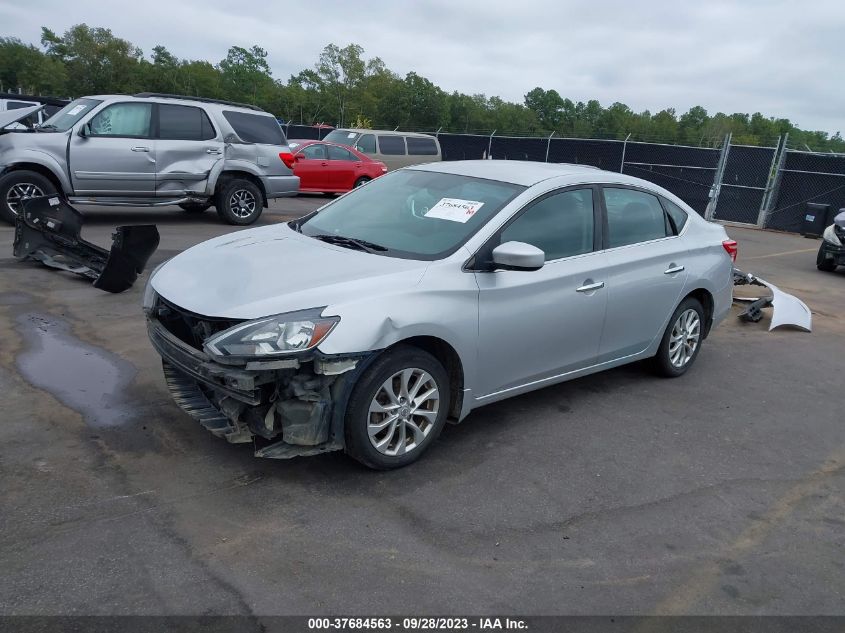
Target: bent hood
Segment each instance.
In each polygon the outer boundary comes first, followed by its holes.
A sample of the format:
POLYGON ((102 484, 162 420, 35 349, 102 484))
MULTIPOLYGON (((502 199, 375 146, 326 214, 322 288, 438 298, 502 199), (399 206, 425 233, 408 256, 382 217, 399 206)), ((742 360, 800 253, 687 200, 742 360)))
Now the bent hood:
POLYGON ((0 112, 0 133, 2 133, 4 127, 20 121, 41 110, 46 106, 42 105, 30 106, 30 107, 0 112))
POLYGON ((282 224, 225 235, 194 246, 166 262, 155 274, 151 282, 154 290, 169 302, 200 315, 233 319, 252 319, 291 311, 331 305, 391 292, 395 289, 404 291, 418 283, 429 262, 393 258, 335 246, 304 236, 282 224))

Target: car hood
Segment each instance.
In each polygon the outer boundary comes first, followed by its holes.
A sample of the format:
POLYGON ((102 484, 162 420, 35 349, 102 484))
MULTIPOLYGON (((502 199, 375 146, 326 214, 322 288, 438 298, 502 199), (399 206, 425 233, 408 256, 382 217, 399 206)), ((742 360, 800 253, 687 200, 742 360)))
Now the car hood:
POLYGON ((43 104, 30 107, 0 112, 0 133, 2 132, 2 128, 20 121, 41 110, 45 107, 43 104))
POLYGON ((228 234, 197 245, 172 258, 156 271, 151 281, 153 289, 169 302, 200 315, 233 319, 252 319, 297 310, 327 306, 373 296, 388 289, 417 285, 429 262, 393 258, 335 246, 301 235, 283 224, 228 234))

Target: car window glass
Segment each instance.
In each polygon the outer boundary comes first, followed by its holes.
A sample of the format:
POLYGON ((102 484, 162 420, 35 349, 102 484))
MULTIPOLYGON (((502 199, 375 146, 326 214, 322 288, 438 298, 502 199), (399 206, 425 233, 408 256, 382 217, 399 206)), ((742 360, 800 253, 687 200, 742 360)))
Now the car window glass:
POLYGON ((223 111, 223 115, 239 138, 245 142, 250 143, 277 145, 286 145, 286 140, 284 134, 277 120, 273 116, 234 111, 223 111))
POLYGON ((610 248, 647 241, 664 237, 668 234, 664 212, 657 197, 647 193, 630 189, 616 188, 604 188, 603 192, 607 212, 608 234, 608 244, 610 248))
POLYGON ((668 213, 671 218, 677 233, 680 233, 687 221, 689 215, 681 207, 665 198, 661 198, 668 213))
POLYGON ((384 155, 405 155, 405 142, 404 137, 392 135, 378 136, 378 138, 380 153, 384 155))
POLYGON ((302 150, 302 154, 308 159, 315 160, 326 160, 326 155, 325 146, 321 144, 313 144, 307 146, 302 150))
POLYGON ((358 161, 359 159, 349 151, 343 148, 331 145, 327 146, 329 160, 358 161))
POLYGON ((159 104, 159 138, 173 140, 208 140, 215 137, 210 121, 202 109, 190 106, 159 104))
POLYGON ((593 233, 594 229, 593 198, 591 189, 580 189, 553 194, 532 205, 502 231, 500 243, 511 241, 525 242, 543 250, 547 261, 589 252, 593 251, 593 233))
POLYGON ((408 152, 409 155, 437 155, 437 146, 435 140, 431 138, 417 137, 412 137, 406 137, 408 152))
POLYGON ((91 136, 140 137, 146 137, 150 136, 151 104, 145 103, 118 103, 107 107, 93 117, 90 123, 91 136))
POLYGON ((337 129, 330 132, 322 139, 328 142, 335 143, 342 145, 354 146, 359 133, 348 131, 350 130, 337 129))
POLYGON ((33 102, 6 101, 7 110, 22 109, 34 106, 40 104, 33 102))
POLYGON ((365 134, 361 136, 356 145, 356 148, 360 151, 367 154, 376 154, 376 146, 375 135, 371 134, 365 134))

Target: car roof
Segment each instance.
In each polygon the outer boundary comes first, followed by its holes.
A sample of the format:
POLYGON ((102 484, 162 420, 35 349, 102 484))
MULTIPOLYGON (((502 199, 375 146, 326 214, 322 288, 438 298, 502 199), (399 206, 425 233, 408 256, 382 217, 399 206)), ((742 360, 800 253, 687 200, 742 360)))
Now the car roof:
POLYGON ((503 160, 465 160, 461 161, 446 161, 413 166, 408 169, 432 171, 496 180, 526 186, 531 186, 548 179, 563 176, 582 176, 586 174, 597 177, 603 173, 608 173, 593 166, 561 163, 546 163, 531 161, 503 160))
POLYGON ((361 128, 336 128, 332 131, 343 132, 364 133, 387 134, 407 136, 431 138, 436 138, 435 135, 415 132, 408 132, 400 130, 384 130, 361 128))
POLYGON ((188 96, 153 94, 151 92, 150 96, 139 96, 139 94, 116 94, 86 95, 80 98, 93 99, 103 101, 120 100, 146 102, 150 101, 160 103, 169 103, 178 104, 183 103, 204 106, 215 106, 229 110, 241 111, 245 113, 267 116, 273 116, 272 114, 258 108, 251 107, 248 105, 216 100, 201 99, 193 99, 188 96))

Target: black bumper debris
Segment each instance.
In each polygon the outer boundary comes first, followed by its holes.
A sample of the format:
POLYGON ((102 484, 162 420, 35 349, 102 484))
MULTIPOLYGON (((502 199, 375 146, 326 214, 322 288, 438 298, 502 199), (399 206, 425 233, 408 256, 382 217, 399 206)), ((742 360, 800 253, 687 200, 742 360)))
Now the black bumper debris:
POLYGON ((20 259, 32 259, 41 262, 47 266, 64 270, 92 279, 94 287, 117 294, 130 288, 159 244, 159 234, 155 225, 120 226, 114 231, 112 247, 109 251, 83 240, 80 235, 83 222, 82 215, 57 195, 34 197, 23 202, 21 211, 16 220, 14 247, 14 256, 20 259))

